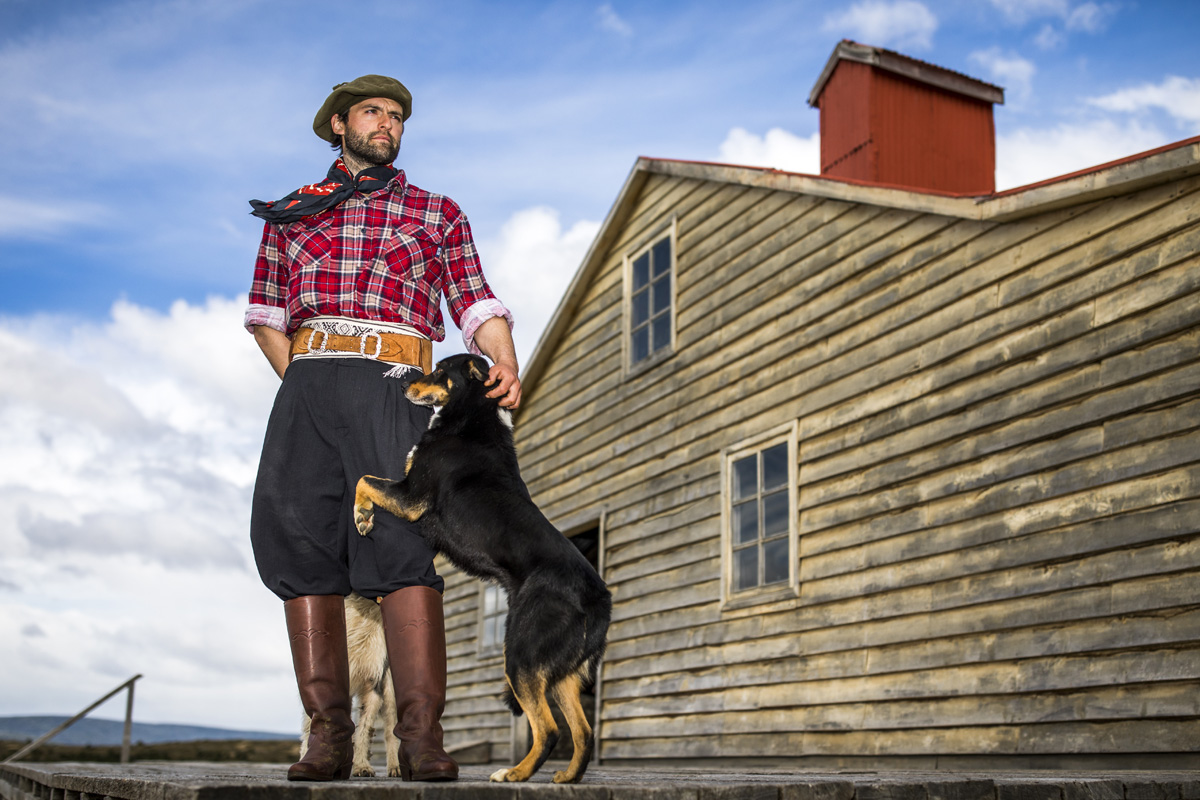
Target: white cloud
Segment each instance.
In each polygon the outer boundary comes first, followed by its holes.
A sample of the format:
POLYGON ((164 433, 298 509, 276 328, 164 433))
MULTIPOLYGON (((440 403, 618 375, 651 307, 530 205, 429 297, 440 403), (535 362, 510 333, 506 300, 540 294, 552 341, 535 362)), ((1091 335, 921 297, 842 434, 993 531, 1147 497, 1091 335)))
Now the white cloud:
POLYGON ((844 12, 827 16, 823 25, 823 31, 839 36, 846 36, 870 45, 910 49, 929 49, 932 45, 932 38, 938 26, 938 19, 924 4, 915 0, 868 0, 855 4, 844 12))
POLYGON ((1082 31, 1088 33, 1098 33, 1104 30, 1116 12, 1117 8, 1113 3, 1098 4, 1093 2, 1086 2, 1070 9, 1065 19, 1066 28, 1070 31, 1082 31))
POLYGON ((22 637, 40 638, 44 638, 46 635, 45 631, 35 624, 30 624, 23 627, 20 632, 22 637))
POLYGON ((771 128, 764 136, 759 136, 739 127, 734 127, 719 147, 719 160, 725 163, 753 166, 769 167, 792 172, 820 174, 820 154, 819 133, 814 133, 805 139, 780 128, 771 128))
POLYGON ((1041 29, 1038 34, 1034 39, 1034 43, 1042 50, 1052 50, 1063 44, 1066 40, 1065 36, 1052 25, 1046 24, 1041 29))
POLYGON ((1200 78, 1186 78, 1178 76, 1169 76, 1157 84, 1148 83, 1122 90, 1100 97, 1090 98, 1087 102, 1104 110, 1133 113, 1153 109, 1164 111, 1179 122, 1189 125, 1200 123, 1200 78))
POLYGON ((0 389, 0 408, 7 423, 0 430, 0 447, 9 457, 0 462, 0 487, 11 515, 0 519, 0 529, 25 541, 28 546, 51 541, 80 552, 137 551, 137 531, 147 536, 140 549, 144 557, 177 563, 234 563, 235 559, 205 537, 224 530, 230 511, 244 505, 252 482, 265 418, 277 384, 250 337, 241 327, 242 303, 214 298, 201 307, 179 302, 165 315, 122 302, 115 304, 110 321, 100 325, 47 317, 0 321, 0 368, 9 378, 0 389), (158 541, 154 534, 169 527, 172 533, 158 541), (178 513, 178 521, 170 525, 167 513, 178 513), (91 539, 93 531, 108 532, 91 539))
POLYGON ((99 205, 65 200, 50 202, 33 200, 27 197, 16 197, 0 195, 0 237, 11 238, 40 238, 58 232, 74 229, 82 226, 91 227, 102 224, 109 216, 108 210, 99 205))
POLYGON ((489 282, 496 294, 515 315, 514 337, 519 363, 524 366, 600 227, 598 222, 582 220, 564 229, 558 211, 547 207, 533 207, 516 212, 504 223, 495 239, 478 243, 489 282))
MULTIPOLYGON (((235 569, 248 573, 249 564, 229 536, 229 508, 246 505, 246 493, 229 492, 215 482, 202 480, 189 488, 197 494, 210 493, 204 500, 193 504, 204 508, 189 508, 180 514, 179 497, 173 497, 169 507, 133 512, 123 509, 113 511, 84 513, 78 523, 67 522, 27 510, 18 526, 28 544, 27 553, 38 558, 52 557, 67 552, 81 556, 101 557, 119 554, 127 554, 173 569, 235 569)), ((154 485, 155 476, 143 472, 133 477, 154 485)), ((46 503, 56 501, 55 494, 42 493, 46 503)))
POLYGON ((969 59, 987 70, 991 79, 1006 88, 1006 98, 1019 105, 1027 101, 1032 93, 1032 81, 1037 69, 1033 63, 1013 52, 1004 52, 998 46, 986 50, 976 51, 970 54, 969 59))
POLYGON ((211 412, 217 407, 227 407, 239 413, 253 413, 269 406, 275 377, 263 371, 263 358, 241 322, 245 307, 244 300, 211 297, 202 306, 176 300, 165 314, 122 301, 113 305, 112 319, 99 334, 81 328, 76 337, 75 346, 93 358, 120 363, 120 375, 131 383, 133 400, 152 418, 161 419, 188 432, 206 432, 225 425, 229 421, 211 412), (181 391, 181 395, 169 396, 161 392, 181 391), (271 387, 264 406, 264 390, 271 387))
POLYGON ((621 17, 618 14, 610 3, 605 3, 597 9, 596 13, 601 29, 618 35, 624 37, 629 37, 633 35, 633 28, 621 17))
POLYGON ((1000 10, 1010 22, 1019 25, 1039 19, 1052 18, 1063 23, 1068 30, 1096 33, 1102 30, 1119 9, 1115 3, 1098 3, 1088 0, 1082 3, 1073 4, 1068 0, 991 0, 993 6, 1000 10))
POLYGON ((1132 120, 1122 124, 1109 119, 1059 125, 1047 130, 1024 128, 997 137, 997 161, 996 182, 999 191, 1052 178, 1121 158, 1169 143, 1170 139, 1154 127, 1132 120))
POLYGON ((1018 24, 1022 24, 1032 19, 1048 17, 1066 18, 1070 12, 1070 3, 1066 0, 991 0, 993 6, 1000 10, 1008 20, 1018 24))
POLYGON ((295 695, 279 605, 255 575, 248 539, 249 501, 265 420, 278 382, 241 324, 242 302, 213 297, 201 306, 179 302, 163 314, 122 301, 102 323, 43 316, 0 318, 0 418, 0 575, 0 640, 8 642, 0 701, 5 713, 72 713, 136 672, 147 675, 137 691, 137 718, 285 731, 295 729, 295 695))
MULTIPOLYGON (((135 673, 145 676, 136 689, 134 718, 146 722, 181 722, 287 733, 298 729, 299 711, 279 602, 244 572, 216 571, 174 573, 149 565, 109 560, 104 571, 65 582, 43 563, 30 568, 30 595, 54 591, 44 602, 0 596, 0 635, 6 643, 4 684, 0 685, 0 706, 8 713, 75 713, 135 673)), ((106 707, 96 714, 120 716, 106 707)))
POLYGON ((1066 40, 1065 32, 1099 33, 1105 30, 1119 9, 1118 5, 1110 3, 1085 2, 1073 5, 1069 0, 992 0, 992 5, 1002 12, 1009 23, 1020 26, 1039 20, 1052 20, 1043 24, 1033 41, 1040 49, 1049 50, 1058 47, 1066 40))

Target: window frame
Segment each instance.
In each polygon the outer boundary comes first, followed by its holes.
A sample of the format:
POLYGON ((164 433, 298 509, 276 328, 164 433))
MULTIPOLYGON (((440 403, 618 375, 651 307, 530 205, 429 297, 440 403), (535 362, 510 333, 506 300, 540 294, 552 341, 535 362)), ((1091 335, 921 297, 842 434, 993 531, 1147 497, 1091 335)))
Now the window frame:
MULTIPOLYGON (((666 224, 656 228, 652 234, 644 237, 625 254, 623 261, 622 341, 622 358, 624 377, 628 378, 640 374, 670 358, 676 352, 678 319, 677 288, 678 241, 677 234, 677 218, 673 216, 666 224), (633 310, 633 263, 664 239, 669 239, 671 248, 670 265, 668 269, 670 327, 668 344, 637 362, 632 362, 633 310)), ((651 273, 651 285, 655 281, 651 273)))
POLYGON ((799 510, 798 419, 740 442, 721 450, 721 610, 732 610, 775 601, 791 599, 799 596, 799 510), (788 449, 788 543, 789 561, 787 581, 733 591, 733 533, 732 529, 733 505, 733 463, 785 442, 788 449))
POLYGON ((488 590, 496 590, 498 602, 504 602, 503 616, 507 617, 508 610, 506 593, 502 587, 480 580, 480 589, 478 597, 477 628, 476 640, 477 646, 477 656, 479 660, 488 660, 503 657, 503 635, 493 645, 485 645, 484 636, 486 623, 489 618, 499 617, 499 614, 490 615, 486 614, 486 599, 488 590))

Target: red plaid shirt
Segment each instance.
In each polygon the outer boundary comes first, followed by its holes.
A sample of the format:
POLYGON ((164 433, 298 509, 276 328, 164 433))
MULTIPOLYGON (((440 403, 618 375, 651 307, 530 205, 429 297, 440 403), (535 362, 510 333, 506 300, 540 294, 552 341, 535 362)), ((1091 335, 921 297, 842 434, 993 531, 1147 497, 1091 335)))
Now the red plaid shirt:
POLYGON ((335 316, 408 325, 437 342, 446 338, 439 300, 442 293, 469 350, 478 353, 473 341, 475 329, 489 317, 502 316, 512 325, 512 315, 493 295, 483 275, 467 219, 455 202, 444 196, 430 193, 408 183, 402 170, 382 189, 367 195, 357 192, 339 205, 293 223, 265 225, 244 323, 248 329, 264 324, 291 335, 307 319, 317 316, 335 316))

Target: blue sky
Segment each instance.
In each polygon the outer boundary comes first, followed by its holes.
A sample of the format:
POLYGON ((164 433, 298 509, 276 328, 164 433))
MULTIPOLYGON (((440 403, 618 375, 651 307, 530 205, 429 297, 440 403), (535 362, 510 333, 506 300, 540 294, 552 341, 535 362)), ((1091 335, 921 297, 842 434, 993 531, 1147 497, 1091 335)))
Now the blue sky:
MULTIPOLYGON (((493 288, 517 313, 518 354, 525 360, 638 155, 763 165, 817 172, 818 116, 806 97, 836 43, 843 37, 892 49, 1007 87, 1007 103, 995 109, 999 188, 1032 182, 1200 134, 1200 3, 1058 0, 795 2, 356 2, 132 2, 0 0, 0 127, 6 179, 0 191, 0 439, 0 641, 12 642, 0 688, 0 713, 72 713, 137 671, 148 674, 137 695, 141 720, 291 730, 297 714, 277 602, 257 583, 245 538, 249 492, 275 379, 239 324, 261 226, 249 215, 248 198, 271 199, 323 176, 333 154, 311 131, 312 117, 333 84, 367 73, 393 74, 411 88, 415 101, 398 162, 416 185, 456 198, 470 218, 493 288)), ((462 349, 453 331, 439 354, 462 349)))
MULTIPOLYGON (((849 36, 902 51, 1008 87, 1009 103, 995 112, 999 136, 1113 117, 1125 132, 1134 121, 1090 104, 1090 100, 1196 73, 1195 36, 1200 30, 1200 3, 1080 3, 1058 0, 1000 3, 862 3, 858 15, 813 2, 602 4, 356 2, 351 13, 331 14, 325 2, 52 2, 0 0, 0 71, 10 180, 4 194, 2 312, 64 311, 98 317, 119 297, 161 309, 174 300, 243 294, 259 225, 246 214, 248 197, 270 199, 323 175, 330 152, 309 130, 310 119, 332 84, 370 71, 395 75, 408 84, 416 99, 399 161, 418 185, 449 194, 462 204, 486 245, 515 210, 542 205, 558 211, 563 224, 601 219, 637 155, 714 160, 734 127, 760 136, 775 127, 805 138, 817 131, 817 112, 805 104, 809 90, 838 37, 849 36)), ((1180 139, 1193 132, 1153 109, 1145 141, 1180 139)))

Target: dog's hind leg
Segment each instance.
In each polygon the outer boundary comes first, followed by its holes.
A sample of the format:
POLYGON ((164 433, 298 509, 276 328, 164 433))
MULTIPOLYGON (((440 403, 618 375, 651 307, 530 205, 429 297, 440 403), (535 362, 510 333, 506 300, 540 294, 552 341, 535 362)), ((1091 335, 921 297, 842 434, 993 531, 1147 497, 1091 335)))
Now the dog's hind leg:
POLYGON ((522 676, 514 683, 511 679, 507 679, 514 696, 530 722, 532 733, 532 745, 530 751, 520 763, 513 767, 499 770, 489 776, 492 782, 516 782, 527 781, 535 771, 541 767, 557 743, 558 731, 546 698, 547 678, 543 672, 528 676, 522 676))
POLYGON ((311 718, 305 713, 302 720, 302 728, 300 738, 300 744, 299 757, 302 761, 307 752, 311 723, 311 718))
POLYGON ((554 783, 575 783, 581 779, 591 758, 593 745, 593 732, 582 706, 580 695, 584 678, 576 671, 557 683, 551 691, 571 731, 574 749, 572 759, 566 769, 555 773, 553 779, 554 783))
POLYGON ((374 687, 360 689, 361 702, 358 723, 355 730, 353 742, 353 750, 352 777, 374 777, 375 773, 370 763, 370 749, 375 727, 375 721, 380 710, 383 698, 374 687))
POLYGON ((382 680, 383 686, 384 736, 386 755, 387 773, 389 777, 402 777, 399 761, 399 753, 400 741, 395 732, 397 717, 394 690, 390 669, 385 672, 382 680))

